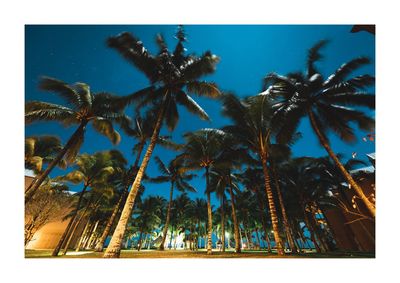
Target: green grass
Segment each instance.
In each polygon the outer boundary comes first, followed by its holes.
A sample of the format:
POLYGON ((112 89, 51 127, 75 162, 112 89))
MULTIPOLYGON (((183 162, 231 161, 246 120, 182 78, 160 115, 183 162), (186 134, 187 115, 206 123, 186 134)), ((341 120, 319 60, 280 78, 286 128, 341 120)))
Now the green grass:
MULTIPOLYGON (((294 255, 289 254, 284 256, 280 256, 275 253, 269 254, 264 251, 243 251, 239 254, 232 252, 234 251, 221 252, 213 251, 213 255, 207 255, 205 250, 194 251, 180 250, 168 250, 164 251, 148 250, 143 250, 139 252, 135 250, 123 250, 121 253, 121 258, 374 258, 376 253, 356 252, 335 252, 320 254, 313 252, 294 255)), ((25 258, 53 258, 51 255, 52 250, 25 250, 25 258)), ((60 256, 56 258, 102 258, 103 252, 97 252, 85 251, 89 253, 60 256)))

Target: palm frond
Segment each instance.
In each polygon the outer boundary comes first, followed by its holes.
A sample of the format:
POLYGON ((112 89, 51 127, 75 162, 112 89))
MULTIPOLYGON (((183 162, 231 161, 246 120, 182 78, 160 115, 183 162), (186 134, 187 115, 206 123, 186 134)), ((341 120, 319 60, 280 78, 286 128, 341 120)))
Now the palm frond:
POLYGON ((54 78, 44 76, 40 79, 39 84, 39 88, 46 91, 57 93, 60 97, 64 98, 67 102, 68 103, 72 105, 78 110, 81 106, 81 99, 79 95, 73 87, 62 81, 54 78))
POLYGON ((307 77, 310 78, 314 75, 317 71, 315 67, 315 62, 321 60, 323 57, 321 53, 320 54, 321 49, 327 45, 329 41, 327 40, 322 40, 318 42, 313 46, 313 47, 309 49, 308 53, 307 64, 307 77))
POLYGON ((176 98, 178 103, 182 105, 190 112, 198 116, 203 120, 207 120, 208 121, 210 120, 208 114, 204 111, 200 105, 184 92, 180 91, 177 95, 176 98))
POLYGON ((189 93, 193 93, 199 96, 204 96, 208 97, 215 98, 219 97, 221 94, 216 84, 214 83, 202 81, 191 81, 186 84, 187 90, 189 93))

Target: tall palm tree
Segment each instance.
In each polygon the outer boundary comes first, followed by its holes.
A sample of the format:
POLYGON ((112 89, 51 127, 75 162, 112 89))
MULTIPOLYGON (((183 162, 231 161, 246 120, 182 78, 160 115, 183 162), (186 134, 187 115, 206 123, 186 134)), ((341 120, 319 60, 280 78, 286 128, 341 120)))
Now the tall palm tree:
MULTIPOLYGON (((25 168, 33 170, 37 174, 42 173, 43 164, 47 164, 51 162, 57 154, 62 148, 61 140, 55 136, 43 135, 45 136, 32 136, 25 139, 25 168)), ((65 164, 61 162, 58 165, 63 168, 65 164)))
POLYGON ((33 196, 35 192, 56 165, 60 163, 63 157, 67 163, 73 162, 83 142, 86 127, 90 121, 94 129, 111 140, 115 144, 119 143, 120 139, 120 134, 114 129, 112 121, 120 121, 126 118, 122 111, 122 100, 115 96, 108 93, 103 92, 95 94, 90 91, 89 85, 80 82, 71 85, 57 79, 46 77, 42 77, 39 84, 40 89, 54 93, 65 100, 67 106, 51 103, 39 101, 30 101, 25 104, 25 122, 29 124, 36 121, 57 121, 62 123, 66 126, 78 123, 78 127, 64 146, 38 177, 36 181, 27 189, 26 193, 25 202, 28 202, 33 196))
POLYGON ((194 170, 205 169, 206 188, 205 191, 207 198, 207 216, 208 214, 207 227, 208 238, 207 247, 207 254, 212 254, 212 211, 210 191, 210 167, 218 163, 222 154, 221 145, 222 137, 225 133, 216 129, 202 129, 195 132, 188 133, 184 135, 186 140, 181 157, 185 159, 186 167, 194 170))
MULTIPOLYGON (((134 120, 134 125, 127 120, 122 120, 121 127, 125 134, 136 139, 137 143, 133 147, 132 151, 136 156, 134 163, 128 170, 123 170, 119 177, 120 183, 123 189, 119 199, 106 225, 102 235, 97 243, 95 250, 100 253, 103 249, 104 243, 110 232, 112 226, 116 218, 118 213, 124 205, 129 189, 135 178, 139 167, 139 162, 144 148, 146 144, 150 139, 153 131, 153 125, 156 119, 156 115, 149 110, 143 118, 137 112, 137 116, 134 120)), ((169 149, 175 150, 179 149, 180 146, 171 141, 169 136, 159 136, 156 142, 162 146, 169 149)), ((138 194, 141 192, 140 188, 138 194)))
POLYGON ((173 192, 175 187, 181 192, 189 191, 192 192, 196 192, 196 189, 190 185, 187 181, 189 181, 196 175, 187 173, 187 168, 185 168, 184 163, 182 159, 174 159, 169 162, 168 166, 165 165, 159 157, 155 157, 156 162, 159 170, 163 175, 153 178, 149 178, 149 182, 159 183, 170 182, 170 191, 165 224, 163 230, 163 234, 161 243, 158 250, 164 250, 164 246, 168 230, 170 218, 170 213, 172 204, 173 196, 173 192))
POLYGON ((58 177, 57 181, 69 182, 76 184, 83 183, 83 188, 78 194, 79 198, 77 202, 76 207, 72 212, 69 222, 59 242, 53 251, 52 256, 57 256, 60 250, 65 243, 66 238, 73 226, 76 225, 76 218, 81 207, 84 195, 88 188, 98 186, 102 186, 107 185, 107 178, 118 168, 123 167, 126 163, 126 161, 120 152, 115 150, 110 150, 112 151, 98 152, 93 155, 83 154, 78 156, 75 166, 75 170, 64 176, 58 177))
POLYGON ((284 252, 281 239, 279 235, 279 229, 277 212, 270 182, 270 175, 267 163, 269 155, 269 148, 271 137, 274 133, 273 124, 271 123, 272 111, 271 104, 268 97, 259 95, 242 100, 242 101, 232 94, 226 94, 222 97, 223 105, 222 113, 232 119, 234 124, 224 127, 223 129, 234 136, 245 146, 256 155, 261 163, 263 169, 265 189, 274 233, 274 236, 277 247, 278 254, 282 255, 284 252))
POLYGON ((111 37, 108 41, 109 46, 115 49, 138 69, 146 75, 152 85, 142 92, 131 96, 132 101, 137 102, 137 107, 150 106, 151 110, 158 115, 149 144, 127 199, 119 221, 104 257, 119 257, 121 243, 134 202, 136 194, 156 143, 164 120, 169 129, 173 130, 177 124, 179 117, 176 104, 182 105, 189 111, 203 119, 208 120, 208 115, 187 93, 214 98, 219 96, 220 92, 215 84, 199 80, 202 76, 214 73, 219 58, 208 51, 200 57, 193 55, 186 55, 183 45, 185 37, 182 27, 177 34, 178 42, 172 54, 168 49, 162 37, 158 35, 157 42, 161 50, 156 56, 152 55, 143 45, 141 41, 129 33, 123 33, 115 37, 111 37))
MULTIPOLYGON (((239 230, 239 223, 237 219, 235 204, 235 196, 234 191, 236 192, 240 190, 237 183, 237 179, 235 175, 231 173, 230 169, 218 169, 213 167, 212 171, 210 173, 211 177, 210 180, 210 184, 211 190, 216 192, 217 197, 221 200, 221 219, 222 237, 223 251, 224 249, 225 239, 224 222, 225 224, 224 216, 225 194, 225 190, 228 190, 230 196, 230 200, 232 217, 234 228, 235 250, 236 254, 241 252, 239 230)), ((223 162, 227 160, 225 157, 223 162)))
POLYGON ((360 107, 375 108, 375 95, 363 91, 374 84, 375 78, 369 75, 360 75, 350 78, 350 74, 371 61, 365 57, 356 58, 342 65, 331 75, 325 80, 314 64, 323 57, 319 52, 328 42, 324 40, 319 42, 310 49, 308 54, 306 74, 294 73, 282 76, 273 73, 267 75, 265 79, 266 85, 273 83, 263 94, 269 95, 276 99, 274 107, 274 122, 281 124, 281 129, 277 136, 279 141, 284 143, 295 133, 302 117, 308 117, 311 125, 320 142, 348 182, 367 207, 371 215, 375 218, 375 205, 366 197, 361 188, 346 169, 335 154, 329 143, 327 135, 329 131, 333 131, 342 140, 349 143, 356 141, 352 123, 356 124, 360 129, 370 131, 374 126, 374 120, 358 108, 360 107))

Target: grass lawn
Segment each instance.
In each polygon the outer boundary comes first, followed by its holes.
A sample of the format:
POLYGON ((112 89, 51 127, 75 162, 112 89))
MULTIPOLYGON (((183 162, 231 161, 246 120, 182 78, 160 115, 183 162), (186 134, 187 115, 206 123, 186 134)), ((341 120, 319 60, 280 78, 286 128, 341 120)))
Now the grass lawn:
MULTIPOLYGON (((143 250, 139 252, 135 250, 123 250, 121 253, 121 258, 375 258, 375 253, 355 252, 334 252, 321 254, 317 254, 314 252, 309 252, 297 255, 291 255, 279 256, 275 253, 269 254, 264 251, 243 251, 239 254, 235 253, 232 251, 228 251, 224 253, 216 251, 213 251, 213 255, 207 255, 205 250, 194 251, 180 250, 168 250, 164 251, 148 250, 143 250)), ((76 253, 74 251, 70 251, 64 256, 60 256, 57 258, 102 258, 103 252, 84 251, 76 253)), ((51 255, 52 250, 25 250, 25 258, 53 258, 51 255)))

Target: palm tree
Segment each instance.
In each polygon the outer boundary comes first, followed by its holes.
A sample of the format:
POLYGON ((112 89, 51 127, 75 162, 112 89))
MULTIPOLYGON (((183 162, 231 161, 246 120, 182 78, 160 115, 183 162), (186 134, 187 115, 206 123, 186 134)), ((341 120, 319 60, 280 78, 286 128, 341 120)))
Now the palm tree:
POLYGON ((242 101, 232 94, 225 94, 222 99, 223 103, 223 108, 222 113, 232 119, 234 124, 223 128, 226 132, 230 133, 252 152, 257 155, 262 166, 264 177, 264 182, 274 234, 274 236, 277 247, 278 254, 282 255, 284 252, 279 234, 278 218, 270 182, 270 174, 267 165, 269 154, 270 139, 274 129, 272 128, 273 124, 271 122, 272 110, 270 102, 266 96, 260 95, 248 98, 242 101))
POLYGON ((282 125, 277 137, 279 141, 285 143, 295 133, 302 117, 307 116, 314 131, 320 142, 348 182, 367 207, 371 215, 375 218, 375 205, 366 197, 361 188, 345 168, 331 148, 327 135, 329 131, 333 131, 342 140, 349 143, 355 141, 356 137, 353 130, 352 123, 356 123, 360 129, 370 131, 374 126, 374 120, 358 109, 360 107, 375 108, 375 95, 364 92, 364 89, 374 84, 375 78, 369 75, 361 75, 349 78, 350 74, 371 61, 365 57, 359 57, 344 64, 325 80, 314 64, 322 58, 320 51, 328 42, 324 40, 319 42, 310 49, 308 54, 306 74, 298 73, 293 73, 286 76, 281 76, 273 73, 266 76, 265 81, 267 85, 273 83, 263 94, 269 95, 276 99, 274 107, 274 122, 282 125))
POLYGON ((164 246, 168 230, 170 218, 170 213, 172 204, 173 196, 173 192, 175 187, 181 192, 188 191, 192 192, 196 192, 196 189, 190 185, 187 181, 190 181, 195 175, 191 174, 187 174, 187 168, 184 167, 183 159, 175 159, 171 160, 167 167, 158 156, 154 158, 156 162, 159 170, 163 175, 153 178, 149 178, 150 182, 158 183, 169 182, 170 184, 170 189, 169 200, 168 204, 165 224, 163 230, 163 234, 161 243, 158 250, 164 250, 164 246))
POLYGON ((222 154, 221 145, 222 137, 225 133, 216 129, 203 129, 195 132, 188 133, 184 135, 186 140, 181 157, 185 159, 186 167, 194 170, 203 169, 205 170, 206 186, 205 192, 207 196, 207 215, 208 213, 207 228, 208 237, 207 246, 207 254, 212 254, 212 212, 210 192, 210 167, 218 162, 222 154))
POLYGON ((62 81, 52 78, 44 77, 40 80, 39 87, 43 90, 53 92, 65 100, 69 107, 62 105, 39 101, 30 101, 25 104, 25 122, 29 124, 36 121, 57 121, 62 123, 66 126, 78 123, 78 127, 64 146, 38 177, 36 181, 27 189, 26 193, 25 202, 28 202, 33 196, 35 192, 56 165, 60 163, 63 157, 67 163, 73 162, 83 142, 86 126, 90 121, 94 129, 111 140, 115 144, 119 143, 120 139, 119 133, 115 131, 113 126, 112 121, 120 121, 126 118, 122 111, 122 100, 108 93, 103 92, 95 94, 91 93, 89 85, 82 83, 77 83, 70 85, 62 81))
MULTIPOLYGON (((134 163, 128 170, 124 170, 119 177, 120 182, 123 188, 122 192, 106 225, 102 235, 96 246, 95 250, 100 253, 103 249, 104 243, 118 214, 125 202, 128 192, 130 186, 134 180, 138 171, 140 158, 145 145, 149 141, 153 131, 153 125, 156 119, 156 115, 150 111, 143 118, 139 115, 135 118, 133 127, 129 120, 122 120, 121 127, 125 134, 136 139, 137 141, 132 150, 136 157, 134 163)), ((179 149, 179 146, 171 141, 169 136, 159 136, 157 142, 157 143, 166 148, 175 150, 179 149)), ((140 193, 140 188, 138 193, 140 193)))
POLYGON ((150 233, 161 224, 161 218, 160 216, 165 207, 166 200, 162 197, 158 196, 149 196, 140 203, 139 202, 137 208, 134 213, 139 215, 133 220, 133 225, 139 232, 139 237, 137 249, 140 251, 142 244, 143 233, 150 233))
POLYGON ((139 40, 129 33, 123 33, 115 37, 111 37, 108 41, 109 46, 115 49, 137 68, 146 75, 152 85, 138 94, 132 95, 130 98, 137 103, 138 108, 151 104, 151 111, 158 114, 149 144, 127 199, 119 221, 104 257, 119 257, 121 243, 132 209, 138 189, 156 143, 164 119, 170 131, 174 129, 178 121, 177 104, 181 104, 189 111, 206 120, 210 119, 205 112, 186 92, 213 98, 218 97, 220 93, 215 84, 198 80, 205 75, 212 74, 215 70, 215 65, 220 59, 209 51, 199 57, 192 55, 186 55, 183 45, 185 37, 182 27, 177 34, 178 42, 173 53, 169 52, 163 38, 158 35, 157 40, 160 50, 157 56, 152 56, 139 40))
POLYGON ((201 237, 205 235, 205 231, 203 234, 204 229, 202 223, 207 223, 207 203, 204 199, 198 198, 196 198, 191 204, 192 217, 193 217, 196 224, 197 230, 197 234, 200 238, 201 237))
POLYGON ((64 176, 58 177, 57 181, 69 182, 76 184, 83 183, 83 189, 78 193, 79 197, 76 207, 72 212, 69 222, 63 234, 53 252, 51 256, 57 256, 60 250, 65 243, 65 239, 75 224, 76 227, 76 218, 81 207, 84 195, 89 187, 102 186, 107 185, 107 178, 118 168, 123 167, 126 163, 126 161, 120 152, 115 150, 95 153, 94 155, 84 154, 78 156, 75 165, 75 170, 64 176))
MULTIPOLYGON (((235 250, 236 254, 241 252, 239 230, 239 224, 237 218, 235 204, 235 197, 234 192, 240 191, 239 187, 237 183, 237 179, 235 175, 231 173, 230 169, 218 169, 213 167, 212 171, 210 173, 211 177, 210 180, 210 184, 211 190, 216 192, 217 196, 221 201, 221 219, 222 237, 223 251, 224 249, 225 239, 224 222, 225 224, 224 215, 225 195, 225 191, 227 188, 230 196, 231 211, 234 228, 235 250)), ((223 162, 227 160, 225 157, 223 162)))
MULTIPOLYGON (((42 172, 43 164, 47 164, 51 162, 57 154, 62 148, 61 142, 59 138, 55 136, 43 135, 45 136, 32 136, 25 139, 25 168, 33 170, 36 175, 42 172)), ((58 165, 61 167, 64 167, 64 163, 60 162, 58 165)))

